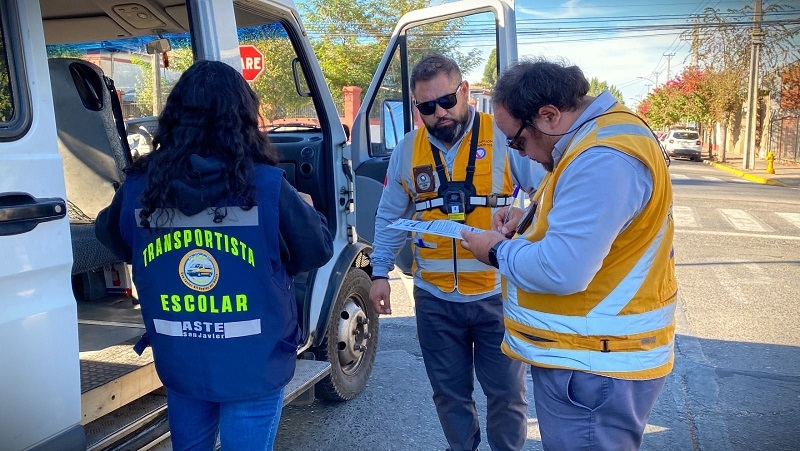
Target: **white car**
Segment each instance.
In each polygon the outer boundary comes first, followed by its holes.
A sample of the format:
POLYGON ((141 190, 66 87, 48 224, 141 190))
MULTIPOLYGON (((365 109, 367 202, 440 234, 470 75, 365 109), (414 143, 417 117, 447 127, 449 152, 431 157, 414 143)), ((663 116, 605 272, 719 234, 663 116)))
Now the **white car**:
POLYGON ((661 139, 661 143, 664 149, 670 157, 682 157, 697 161, 703 161, 701 156, 702 148, 698 132, 694 130, 669 130, 661 139))

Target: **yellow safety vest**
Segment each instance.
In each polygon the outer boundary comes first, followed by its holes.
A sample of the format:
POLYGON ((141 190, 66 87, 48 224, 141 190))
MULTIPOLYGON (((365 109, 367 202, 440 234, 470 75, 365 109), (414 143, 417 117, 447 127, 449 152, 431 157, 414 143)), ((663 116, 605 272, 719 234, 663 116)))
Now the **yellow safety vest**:
POLYGON ((576 157, 589 148, 599 146, 610 147, 637 158, 647 166, 653 179, 653 191, 650 199, 641 212, 616 238, 600 269, 585 291, 563 296, 551 294, 525 292, 504 278, 503 287, 506 333, 502 348, 507 355, 536 366, 579 370, 624 379, 651 379, 664 376, 672 370, 674 355, 674 312, 677 296, 673 251, 672 189, 668 170, 663 155, 650 130, 625 107, 618 105, 609 110, 617 113, 602 116, 584 125, 577 133, 553 173, 543 181, 534 199, 539 205, 532 227, 515 238, 535 242, 543 239, 548 228, 548 214, 553 206, 553 195, 559 178, 566 168, 576 157))
MULTIPOLYGON (((474 295, 492 292, 500 286, 500 277, 496 269, 480 262, 468 251, 462 248, 458 240, 429 234, 413 233, 413 245, 414 261, 412 269, 415 276, 435 285, 444 292, 452 292, 456 290, 463 295, 474 295)), ((473 180, 476 197, 472 203, 486 202, 486 206, 476 206, 474 210, 466 215, 465 225, 483 229, 491 229, 491 219, 494 212, 501 206, 511 203, 512 181, 504 137, 494 136, 492 116, 482 113, 475 113, 481 115, 473 180)), ((403 160, 401 164, 401 184, 417 206, 437 200, 440 183, 427 130, 420 127, 415 134, 404 139, 403 160)), ((460 145, 457 151, 452 174, 446 174, 450 181, 463 181, 466 177, 466 169, 469 158, 472 131, 468 129, 460 145)), ((440 208, 429 208, 415 211, 412 219, 425 221, 449 218, 440 208)), ((441 161, 446 161, 440 150, 436 149, 440 154, 441 161)))

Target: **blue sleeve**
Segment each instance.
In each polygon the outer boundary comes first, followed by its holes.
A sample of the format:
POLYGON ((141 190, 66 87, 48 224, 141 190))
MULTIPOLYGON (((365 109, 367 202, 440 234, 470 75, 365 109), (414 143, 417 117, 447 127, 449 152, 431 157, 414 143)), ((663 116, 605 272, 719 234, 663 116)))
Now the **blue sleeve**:
POLYGON ((109 249, 115 256, 123 261, 130 263, 132 260, 132 251, 131 247, 124 238, 121 228, 121 219, 125 184, 123 184, 115 193, 110 205, 99 212, 95 222, 95 235, 99 241, 109 249))
POLYGON ((317 268, 326 264, 333 254, 332 238, 325 217, 304 201, 286 179, 281 178, 281 184, 279 202, 279 223, 281 258, 287 268, 287 272, 291 276, 317 268))
POLYGON ((373 268, 373 275, 382 276, 387 276, 394 266, 395 258, 405 244, 408 233, 403 230, 388 228, 389 224, 400 218, 411 218, 413 211, 413 205, 409 196, 402 185, 400 175, 400 164, 405 138, 400 140, 391 155, 386 177, 387 183, 382 194, 376 214, 375 232, 373 243, 373 251, 370 257, 371 264, 373 268))
POLYGON ((604 147, 594 147, 578 157, 564 170, 555 187, 553 205, 547 219, 549 226, 543 239, 532 243, 523 239, 510 240, 501 245, 497 252, 501 273, 522 289, 531 292, 564 295, 585 290, 600 268, 618 234, 639 214, 650 199, 653 186, 652 176, 642 162, 624 153, 604 147))

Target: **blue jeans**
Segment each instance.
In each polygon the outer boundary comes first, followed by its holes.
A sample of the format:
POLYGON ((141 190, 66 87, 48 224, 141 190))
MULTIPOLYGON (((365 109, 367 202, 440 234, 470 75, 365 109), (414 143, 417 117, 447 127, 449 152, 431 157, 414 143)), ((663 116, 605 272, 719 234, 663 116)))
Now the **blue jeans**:
POLYGON ((193 399, 182 396, 167 389, 167 400, 172 446, 174 451, 213 451, 218 431, 223 450, 272 450, 278 427, 283 404, 283 390, 269 395, 237 402, 212 402, 193 399))
POLYGON ((523 448, 527 433, 527 409, 525 375, 525 365, 504 355, 500 348, 504 334, 502 303, 500 294, 471 302, 450 302, 438 298, 415 286, 414 293, 419 341, 425 366, 433 391, 433 398, 444 434, 452 451, 475 451, 481 441, 478 415, 473 395, 476 376, 487 398, 486 433, 489 446, 493 451, 517 451, 523 448))

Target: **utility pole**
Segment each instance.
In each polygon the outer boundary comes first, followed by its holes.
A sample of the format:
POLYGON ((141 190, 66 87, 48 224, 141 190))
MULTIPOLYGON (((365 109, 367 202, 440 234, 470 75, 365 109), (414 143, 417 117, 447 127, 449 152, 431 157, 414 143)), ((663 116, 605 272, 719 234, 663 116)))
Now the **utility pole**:
POLYGON ((673 53, 669 53, 671 54, 664 54, 664 55, 667 59, 666 78, 667 82, 669 82, 670 76, 670 74, 671 58, 676 55, 673 53))
POLYGON ((761 22, 763 17, 761 0, 755 0, 754 17, 754 24, 751 36, 751 52, 750 67, 748 85, 748 103, 746 125, 746 134, 745 145, 743 151, 743 169, 747 170, 755 169, 755 148, 758 96, 758 70, 759 64, 760 48, 764 34, 761 29, 761 22))

